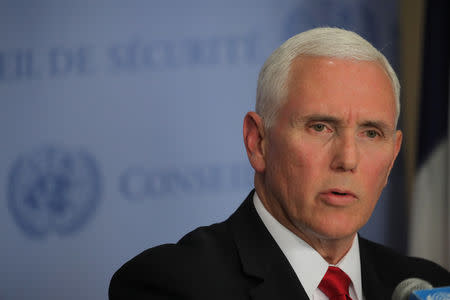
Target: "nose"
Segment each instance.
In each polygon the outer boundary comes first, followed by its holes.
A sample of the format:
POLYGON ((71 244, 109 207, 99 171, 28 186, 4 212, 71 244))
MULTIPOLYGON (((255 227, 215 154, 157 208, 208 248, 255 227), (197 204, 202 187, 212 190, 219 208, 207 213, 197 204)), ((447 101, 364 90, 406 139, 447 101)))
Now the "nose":
POLYGON ((331 165, 331 168, 336 171, 345 172, 349 171, 354 172, 357 168, 359 162, 360 156, 359 149, 354 135, 350 133, 346 133, 336 137, 333 149, 333 153, 331 165))

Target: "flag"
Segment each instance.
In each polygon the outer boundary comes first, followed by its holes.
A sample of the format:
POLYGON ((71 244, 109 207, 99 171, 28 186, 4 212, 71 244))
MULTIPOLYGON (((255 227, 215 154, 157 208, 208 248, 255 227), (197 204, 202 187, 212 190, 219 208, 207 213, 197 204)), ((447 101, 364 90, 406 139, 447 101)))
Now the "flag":
POLYGON ((429 259, 445 267, 450 270, 450 157, 448 137, 449 127, 449 85, 450 49, 449 45, 450 33, 450 12, 448 0, 428 0, 427 6, 424 35, 424 49, 422 89, 419 122, 418 147, 418 156, 415 183, 412 200, 410 217, 409 254, 429 259))

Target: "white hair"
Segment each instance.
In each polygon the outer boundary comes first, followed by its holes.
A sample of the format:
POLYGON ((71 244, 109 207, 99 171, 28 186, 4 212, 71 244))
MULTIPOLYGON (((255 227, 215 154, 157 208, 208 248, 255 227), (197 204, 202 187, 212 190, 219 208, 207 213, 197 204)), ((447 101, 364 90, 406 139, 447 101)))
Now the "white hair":
POLYGON ((255 111, 262 117, 265 128, 270 128, 273 124, 275 120, 279 109, 286 100, 288 91, 287 82, 290 69, 293 60, 300 56, 318 56, 365 61, 377 61, 383 68, 389 77, 392 84, 396 105, 396 114, 395 125, 397 126, 400 110, 400 84, 395 72, 383 54, 375 48, 367 41, 357 34, 353 32, 338 28, 321 27, 309 30, 293 36, 276 49, 265 62, 259 74, 257 90, 255 111))

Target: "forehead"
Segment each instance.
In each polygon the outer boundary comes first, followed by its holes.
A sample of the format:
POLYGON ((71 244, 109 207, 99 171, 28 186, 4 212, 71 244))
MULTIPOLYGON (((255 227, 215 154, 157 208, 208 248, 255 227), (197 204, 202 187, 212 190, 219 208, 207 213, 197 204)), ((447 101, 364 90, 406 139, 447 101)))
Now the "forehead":
POLYGON ((355 60, 312 56, 313 57, 298 57, 292 62, 287 83, 288 93, 287 100, 284 106, 288 111, 298 114, 317 113, 331 115, 341 119, 362 118, 366 121, 379 120, 395 127, 395 97, 391 82, 385 71, 378 62, 370 61, 359 61, 355 60))

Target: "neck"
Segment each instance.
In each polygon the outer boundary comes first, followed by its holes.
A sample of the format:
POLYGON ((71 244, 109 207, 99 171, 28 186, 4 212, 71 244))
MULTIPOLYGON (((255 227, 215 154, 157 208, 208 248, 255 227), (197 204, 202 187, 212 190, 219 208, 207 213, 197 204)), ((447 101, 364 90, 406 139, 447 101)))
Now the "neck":
POLYGON ((343 257, 347 254, 353 244, 353 240, 356 234, 356 233, 344 241, 343 239, 330 239, 312 238, 309 236, 296 234, 312 247, 330 264, 335 265, 340 262, 343 257))

